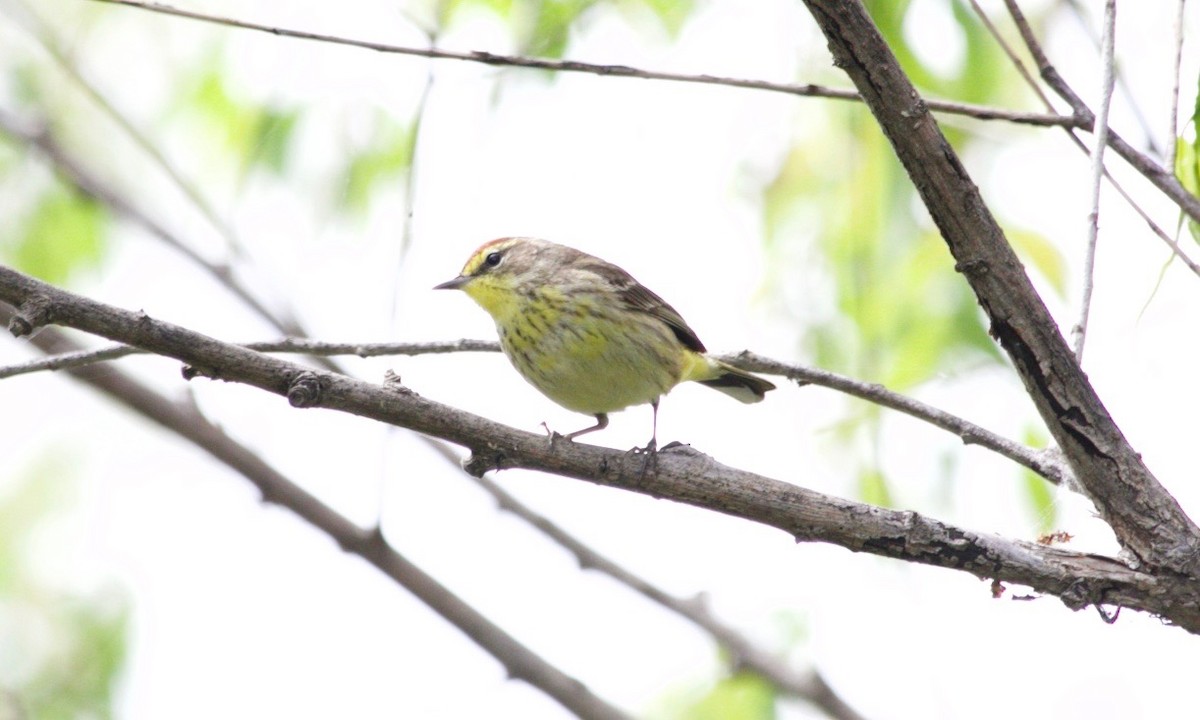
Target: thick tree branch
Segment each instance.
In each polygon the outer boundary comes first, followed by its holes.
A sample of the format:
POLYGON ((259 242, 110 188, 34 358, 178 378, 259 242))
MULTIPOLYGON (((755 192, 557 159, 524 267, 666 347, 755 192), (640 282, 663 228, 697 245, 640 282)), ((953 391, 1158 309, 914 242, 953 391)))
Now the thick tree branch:
POLYGON ((647 474, 642 457, 597 446, 568 442, 547 443, 545 435, 523 432, 426 399, 405 387, 375 385, 344 376, 321 372, 220 341, 140 313, 119 309, 67 292, 0 265, 0 299, 18 308, 8 328, 20 337, 47 323, 61 324, 186 362, 185 377, 201 376, 248 384, 288 398, 293 407, 324 407, 404 427, 468 447, 473 453, 465 468, 480 475, 487 470, 518 467, 539 470, 668 499, 778 528, 799 541, 822 541, 873 554, 969 572, 979 577, 1021 584, 1058 597, 1073 610, 1092 605, 1117 605, 1154 613, 1193 632, 1200 632, 1200 580, 1168 573, 1157 575, 1132 569, 1118 561, 965 530, 912 512, 879 508, 818 493, 788 483, 724 466, 684 445, 658 454, 654 471, 647 474))
MULTIPOLYGON (((93 0, 97 2, 133 7, 158 13, 237 28, 265 32, 273 35, 349 46, 389 53, 437 59, 454 60, 501 66, 691 83, 753 89, 794 95, 856 101, 860 98, 855 92, 809 84, 778 83, 759 80, 653 71, 622 65, 600 64, 569 60, 499 54, 481 51, 462 52, 432 48, 413 48, 267 25, 177 8, 164 4, 139 0, 93 0)), ((936 111, 988 120, 1001 120, 1038 126, 1084 127, 1079 118, 1051 113, 1029 113, 949 101, 929 100, 928 105, 936 111)))
MULTIPOLYGON (((592 693, 581 682, 557 669, 447 589, 389 545, 378 528, 365 531, 278 472, 248 448, 237 442, 190 404, 170 400, 116 368, 76 367, 67 370, 72 376, 124 406, 184 438, 246 478, 260 490, 264 500, 285 507, 326 534, 344 550, 365 559, 461 631, 503 665, 510 677, 523 680, 547 694, 579 717, 600 720, 617 720, 628 716, 592 693)), ((50 328, 31 339, 42 352, 59 354, 79 352, 79 344, 50 328)), ((0 303, 0 321, 9 321, 12 315, 8 308, 0 303)))
POLYGON ((1046 424, 1074 470, 1076 478, 1113 529, 1123 546, 1142 562, 1189 576, 1200 570, 1200 531, 1159 483, 1131 447, 1099 399, 965 169, 858 0, 804 0, 827 38, 836 65, 849 75, 894 148, 956 260, 956 268, 965 276, 990 320, 992 334, 1008 354, 1046 424))

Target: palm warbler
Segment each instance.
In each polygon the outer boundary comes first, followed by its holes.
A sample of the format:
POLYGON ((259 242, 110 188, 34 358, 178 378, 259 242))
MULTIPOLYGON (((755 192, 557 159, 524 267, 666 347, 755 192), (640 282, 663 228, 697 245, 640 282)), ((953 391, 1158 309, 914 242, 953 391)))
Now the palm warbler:
POLYGON ((503 351, 521 375, 548 398, 570 410, 595 416, 597 424, 565 435, 568 440, 607 427, 607 413, 650 402, 654 413, 654 433, 647 448, 655 448, 658 399, 681 381, 698 381, 746 403, 759 402, 774 384, 708 356, 696 334, 673 308, 619 267, 572 248, 534 238, 512 237, 488 241, 474 252, 458 276, 434 289, 461 289, 487 311, 495 321, 503 351))

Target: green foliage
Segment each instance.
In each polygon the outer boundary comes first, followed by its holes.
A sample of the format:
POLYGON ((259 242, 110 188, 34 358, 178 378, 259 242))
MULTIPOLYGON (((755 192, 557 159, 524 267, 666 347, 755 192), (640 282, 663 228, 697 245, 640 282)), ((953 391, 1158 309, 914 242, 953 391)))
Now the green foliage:
POLYGON ((1019 229, 1008 229, 1004 233, 1021 258, 1032 265, 1048 282, 1060 298, 1065 298, 1067 281, 1067 264, 1061 252, 1044 236, 1029 230, 1019 229))
POLYGON ((403 126, 392 123, 380 116, 378 129, 372 134, 379 139, 371 146, 349 153, 343 173, 342 192, 338 199, 342 208, 359 212, 367 208, 373 191, 382 183, 397 178, 411 167, 416 136, 413 126, 403 126))
MULTIPOLYGON (((819 365, 906 391, 939 376, 978 369, 1002 362, 1002 355, 988 334, 983 314, 967 282, 954 271, 954 260, 922 208, 919 196, 869 112, 859 104, 827 104, 805 109, 804 130, 762 198, 768 248, 782 256, 796 257, 792 244, 806 248, 803 262, 822 283, 814 298, 818 307, 805 306, 805 355, 819 365)), ((868 9, 905 71, 923 95, 982 104, 1002 104, 1021 91, 1019 79, 966 0, 952 0, 941 9, 950 13, 953 37, 945 40, 963 51, 949 62, 909 41, 929 37, 928 28, 909 27, 915 21, 910 0, 867 0, 868 9)), ((1030 231, 1018 230, 1009 237, 1022 257, 1059 295, 1065 292, 1068 271, 1060 253, 1048 240, 1030 231)), ((875 447, 880 413, 867 409, 848 412, 853 424, 835 437, 843 446, 875 447)), ((893 502, 883 476, 868 458, 856 472, 860 498, 885 506, 893 502)), ((943 123, 942 130, 960 152, 970 152, 970 124, 943 123)))
POLYGON ((526 16, 518 27, 518 51, 523 54, 529 54, 543 57, 562 58, 567 45, 571 28, 576 21, 587 9, 596 4, 596 0, 540 0, 520 4, 526 16))
POLYGON ((469 9, 481 9, 496 15, 512 28, 516 46, 516 53, 551 58, 562 58, 566 51, 572 30, 591 8, 602 5, 615 6, 632 18, 652 17, 669 36, 676 36, 696 6, 695 0, 443 0, 438 7, 439 24, 444 27, 451 23, 459 13, 469 9), (637 13, 639 9, 649 13, 637 13))
MULTIPOLYGON (((1196 96, 1194 102, 1193 113, 1184 134, 1176 138, 1174 158, 1174 172, 1176 177, 1190 194, 1200 196, 1200 76, 1198 76, 1196 96), (1191 134, 1191 141, 1187 140, 1187 134, 1191 134)), ((1200 226, 1193 220, 1187 218, 1187 226, 1194 240, 1200 243, 1200 226)), ((1180 223, 1184 222, 1186 216, 1180 211, 1180 223)))
POLYGON ((237 98, 226 84, 225 76, 214 61, 199 71, 182 100, 184 108, 195 112, 213 131, 223 148, 242 160, 244 172, 259 167, 281 175, 286 169, 299 116, 298 111, 280 109, 264 104, 255 104, 237 98))
MULTIPOLYGON (((1041 533, 1047 533, 1055 529, 1058 521, 1058 513, 1053 490, 1047 481, 1029 469, 1022 469, 1022 478, 1027 505, 1041 533)), ((1024 433, 1023 441, 1027 446, 1041 448, 1047 445, 1047 438, 1041 431, 1030 429, 1024 433)))
POLYGON ((891 507, 895 506, 886 478, 881 471, 873 468, 860 471, 858 479, 858 496, 863 502, 882 507, 891 507))
POLYGON ((30 211, 15 228, 15 234, 0 241, 0 252, 16 268, 54 284, 62 284, 77 270, 96 266, 104 255, 107 245, 108 213, 92 200, 66 189, 60 185, 54 185, 39 197, 30 211))
POLYGON ((0 602, 8 616, 20 620, 5 628, 5 652, 0 652, 0 675, 7 683, 6 689, 24 711, 24 716, 37 720, 105 719, 114 717, 112 705, 116 681, 125 657, 128 609, 124 596, 110 591, 83 598, 42 584, 29 554, 31 537, 66 504, 71 485, 70 456, 64 453, 49 453, 21 477, 13 479, 0 502, 0 602))
POLYGON ((694 0, 629 0, 622 5, 633 5, 647 8, 658 20, 665 31, 672 37, 676 37, 686 21, 695 10, 696 4, 694 0))
POLYGON ((833 282, 838 317, 813 325, 807 340, 818 363, 879 381, 895 389, 909 388, 943 371, 950 362, 966 357, 996 359, 997 353, 984 328, 972 292, 953 272, 953 260, 936 234, 921 228, 914 213, 912 190, 889 146, 862 109, 848 105, 839 111, 846 118, 836 126, 850 129, 855 135, 835 137, 840 148, 816 152, 839 156, 838 172, 824 167, 825 178, 841 175, 827 186, 815 187, 803 179, 797 187, 788 184, 801 177, 801 170, 789 162, 766 193, 765 208, 769 230, 783 231, 791 210, 798 204, 818 215, 821 232, 817 240, 827 275, 833 282))
POLYGON ((758 676, 750 673, 740 673, 722 680, 705 696, 693 705, 684 716, 693 720, 772 720, 775 716, 775 690, 770 684, 758 676))
POLYGON ((773 720, 776 716, 775 706, 776 692, 772 685, 758 676, 747 672, 741 672, 722 679, 693 699, 669 703, 675 707, 665 713, 663 717, 682 720, 773 720))

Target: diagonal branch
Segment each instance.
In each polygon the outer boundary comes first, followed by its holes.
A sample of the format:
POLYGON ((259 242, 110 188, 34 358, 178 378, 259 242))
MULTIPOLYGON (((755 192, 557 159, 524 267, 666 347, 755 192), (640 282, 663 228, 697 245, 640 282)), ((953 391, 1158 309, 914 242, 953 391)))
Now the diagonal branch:
MULTIPOLYGON (((84 196, 102 204, 117 216, 133 223, 204 271, 248 307, 260 318, 280 332, 290 335, 303 336, 307 334, 303 326, 295 320, 272 311, 243 283, 236 278, 230 266, 211 262, 124 196, 115 191, 68 152, 57 140, 46 124, 25 122, 0 109, 0 131, 38 150, 50 161, 61 177, 84 196)), ((324 360, 327 369, 338 371, 337 365, 324 360)))
POLYGON ((964 444, 976 444, 999 454, 1029 469, 1054 484, 1064 484, 1075 489, 1071 468, 1066 465, 1057 449, 1037 450, 1000 435, 943 410, 902 394, 892 391, 877 383, 866 382, 821 369, 776 361, 747 351, 722 358, 743 369, 784 376, 801 383, 808 383, 832 389, 911 416, 959 436, 964 444))
POLYGON ((1200 581, 1193 575, 1149 574, 1109 558, 1063 550, 967 530, 911 512, 880 508, 825 495, 788 483, 725 466, 683 445, 657 454, 654 473, 646 473, 644 459, 620 451, 574 442, 547 443, 544 435, 520 431, 424 398, 404 386, 379 386, 342 375, 321 372, 220 341, 140 313, 120 309, 59 289, 0 265, 0 299, 18 308, 8 328, 21 337, 50 322, 143 348, 186 363, 184 378, 202 376, 250 385, 288 398, 294 408, 324 407, 407 428, 470 448, 473 455, 464 467, 478 475, 491 469, 522 467, 668 499, 774 527, 801 541, 822 541, 873 554, 968 572, 978 577, 1022 584, 1060 598, 1073 610, 1106 603, 1149 612, 1200 634, 1200 581))
MULTIPOLYGON (((1146 155, 1135 149, 1118 134, 1110 129, 1108 143, 1111 148, 1176 204, 1192 220, 1200 222, 1200 199, 1188 192, 1171 172, 1146 155)), ((1042 79, 1065 101, 1070 105, 1075 115, 1085 121, 1084 127, 1094 127, 1096 120, 1095 115, 1079 95, 1070 87, 1051 63, 1043 50, 1027 20, 1015 0, 1003 0, 1025 44, 1037 65, 1042 79)))
MULTIPOLYGON (((1133 210, 1138 214, 1151 230, 1193 274, 1200 276, 1200 265, 1186 254, 1175 238, 1162 229, 1146 211, 1104 167, 1103 174, 1110 184, 1133 210)), ((994 25, 986 13, 976 0, 970 0, 973 9, 979 19, 1021 76, 1047 109, 1052 110, 1053 106, 1039 84, 994 25)), ((1086 155, 1090 155, 1088 148, 1079 137, 1075 128, 1063 127, 1075 147, 1086 155)))
MULTIPOLYGON (((595 695, 578 680, 563 673, 471 607, 389 545, 379 529, 364 530, 298 486, 202 415, 193 405, 169 400, 119 369, 78 367, 66 370, 78 380, 189 441, 246 478, 260 490, 264 500, 285 507, 326 534, 344 550, 366 560, 461 631, 503 665, 511 678, 521 679, 550 696, 579 717, 601 720, 619 720, 628 716, 595 695)), ((59 354, 79 351, 79 345, 59 332, 45 330, 31 340, 42 352, 59 354)), ((0 320, 8 320, 12 313, 0 304, 0 320)))
POLYGON ((581 568, 592 569, 607 575, 667 609, 683 617, 711 635, 734 659, 735 664, 759 674, 782 692, 812 703, 836 720, 864 720, 862 716, 839 696, 816 669, 801 672, 793 669, 782 659, 758 647, 742 634, 714 617, 701 597, 689 600, 674 596, 617 564, 567 532, 547 518, 537 513, 485 476, 472 477, 496 501, 499 507, 517 516, 575 556, 581 568))
MULTIPOLYGON (((602 64, 536 57, 507 55, 481 51, 460 52, 435 48, 414 48, 273 26, 177 8, 164 4, 139 0, 93 0, 97 2, 126 6, 168 15, 237 28, 264 32, 277 36, 330 43, 395 54, 479 63, 489 65, 584 73, 604 76, 627 77, 753 89, 795 95, 856 101, 860 99, 856 92, 808 84, 795 84, 716 76, 707 74, 699 75, 646 70, 623 65, 602 64)), ((1051 113, 1028 113, 950 101, 928 100, 929 106, 936 111, 967 116, 983 120, 1001 120, 1038 126, 1086 127, 1079 118, 1051 113)))
POLYGON ((956 261, 956 269, 963 274, 991 322, 991 333, 1008 354, 1045 423, 1074 470, 1080 484, 1113 529, 1122 546, 1142 562, 1188 576, 1200 571, 1200 531, 1132 449, 1094 390, 968 174, 859 0, 804 0, 826 37, 836 65, 849 74, 896 152, 956 261))

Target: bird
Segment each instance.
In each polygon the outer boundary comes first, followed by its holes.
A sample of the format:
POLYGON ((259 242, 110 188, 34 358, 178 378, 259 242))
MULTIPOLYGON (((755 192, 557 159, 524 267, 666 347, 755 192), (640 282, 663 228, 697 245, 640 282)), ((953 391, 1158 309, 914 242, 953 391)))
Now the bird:
POLYGON ((692 381, 714 388, 745 403, 759 402, 776 386, 767 380, 708 355, 703 343, 675 309, 617 265, 568 246, 530 237, 504 237, 484 243, 472 253, 458 276, 433 288, 462 290, 494 319, 503 352, 521 376, 552 401, 569 410, 593 416, 597 423, 562 436, 568 441, 608 427, 608 413, 647 403, 653 407, 652 437, 644 450, 653 452, 657 446, 657 414, 660 398, 681 382, 692 381))

